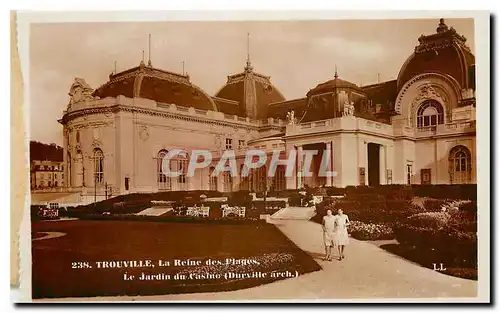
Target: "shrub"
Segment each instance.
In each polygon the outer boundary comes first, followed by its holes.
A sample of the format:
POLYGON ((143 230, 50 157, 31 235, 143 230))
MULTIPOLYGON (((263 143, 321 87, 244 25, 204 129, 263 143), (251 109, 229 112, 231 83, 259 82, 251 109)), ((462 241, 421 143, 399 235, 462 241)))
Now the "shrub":
POLYGON ((447 200, 442 199, 426 198, 424 201, 423 205, 426 211, 433 212, 438 212, 442 211, 442 207, 447 203, 447 200))
POLYGON ((416 227, 433 228, 441 228, 447 224, 450 218, 450 214, 446 212, 423 212, 425 213, 420 213, 413 215, 409 217, 407 223, 412 226, 416 227))
POLYGON ((361 240, 375 240, 394 239, 394 234, 392 228, 386 225, 382 224, 365 223, 358 221, 352 221, 348 228, 348 230, 352 237, 361 240))

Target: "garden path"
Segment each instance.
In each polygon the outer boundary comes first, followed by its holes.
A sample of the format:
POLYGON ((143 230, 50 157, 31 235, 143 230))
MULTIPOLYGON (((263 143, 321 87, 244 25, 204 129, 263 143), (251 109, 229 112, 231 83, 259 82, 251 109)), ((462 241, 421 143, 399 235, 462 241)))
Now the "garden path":
POLYGON ((477 282, 445 275, 398 257, 370 243, 351 239, 345 251, 346 258, 342 261, 335 260, 331 262, 322 260, 324 252, 321 225, 305 219, 297 219, 297 212, 293 209, 293 219, 286 220, 284 214, 280 214, 280 219, 271 219, 270 222, 275 224, 280 230, 300 248, 309 254, 322 266, 323 270, 276 282, 252 288, 228 292, 134 297, 115 297, 91 298, 95 301, 109 301, 113 300, 126 301, 195 301, 276 300, 287 300, 294 299, 298 301, 325 300, 340 302, 348 302, 352 299, 369 299, 373 302, 377 301, 404 301, 408 302, 408 298, 429 299, 459 297, 466 301, 474 301, 474 299, 463 299, 469 297, 475 297, 477 290, 477 282))

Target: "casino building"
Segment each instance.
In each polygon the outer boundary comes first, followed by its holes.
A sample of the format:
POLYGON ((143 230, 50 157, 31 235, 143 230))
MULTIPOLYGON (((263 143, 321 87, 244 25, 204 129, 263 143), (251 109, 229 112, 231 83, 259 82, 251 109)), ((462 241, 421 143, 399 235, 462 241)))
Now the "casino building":
POLYGON ((156 68, 149 61, 131 69, 109 75, 109 81, 94 90, 82 79, 76 78, 69 91, 70 101, 60 120, 64 131, 64 171, 66 187, 92 194, 104 195, 104 188, 112 188, 114 194, 171 190, 217 190, 221 191, 294 189, 306 186, 333 186, 395 184, 451 184, 476 183, 475 59, 464 38, 441 19, 435 33, 420 36, 415 48, 401 67, 397 79, 366 86, 360 86, 342 79, 335 71, 331 79, 314 87, 301 98, 288 100, 271 82, 271 78, 254 70, 249 58, 242 72, 228 76, 226 84, 213 96, 206 93, 186 75, 156 68), (217 160, 225 149, 236 150, 238 166, 242 166, 245 151, 250 148, 263 150, 270 154, 279 149, 285 159, 292 150, 297 150, 297 163, 293 177, 285 177, 284 168, 280 166, 274 178, 265 178, 266 167, 256 170, 248 177, 232 177, 227 174, 211 177, 217 160), (213 166, 197 170, 194 177, 186 177, 188 158, 177 158, 170 163, 171 168, 181 172, 180 177, 172 178, 165 175, 161 166, 162 159, 170 149, 206 149, 214 152, 213 166), (331 153, 329 167, 337 172, 336 177, 321 177, 317 174, 323 153, 331 153), (320 150, 313 158, 310 178, 303 175, 303 158, 305 150, 320 150))

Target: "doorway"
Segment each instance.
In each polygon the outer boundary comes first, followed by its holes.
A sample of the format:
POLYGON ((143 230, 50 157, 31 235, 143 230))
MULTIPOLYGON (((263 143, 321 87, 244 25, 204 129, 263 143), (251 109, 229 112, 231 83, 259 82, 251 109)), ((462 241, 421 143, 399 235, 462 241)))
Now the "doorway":
POLYGON ((368 186, 376 186, 380 185, 380 145, 373 143, 368 143, 368 180, 368 186))

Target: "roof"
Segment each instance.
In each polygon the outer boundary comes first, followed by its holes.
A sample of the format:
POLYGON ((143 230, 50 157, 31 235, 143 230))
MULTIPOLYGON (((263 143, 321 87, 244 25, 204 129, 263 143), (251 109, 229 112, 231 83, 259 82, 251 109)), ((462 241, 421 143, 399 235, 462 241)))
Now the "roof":
POLYGON ((469 69, 471 65, 475 64, 475 58, 470 49, 466 44, 466 38, 456 32, 453 27, 449 28, 441 18, 435 34, 420 36, 418 40, 420 44, 415 47, 414 52, 406 61, 400 70, 397 81, 397 89, 400 90, 405 83, 413 77, 425 72, 431 72, 447 74, 453 77, 463 89, 475 87, 474 81, 470 79, 469 69))
POLYGON ((337 88, 343 88, 352 89, 356 90, 361 91, 361 88, 355 84, 351 82, 338 78, 338 76, 336 72, 334 78, 334 79, 318 84, 317 86, 309 91, 307 95, 309 96, 310 95, 323 93, 330 92, 337 88))
MULTIPOLYGON (((265 119, 268 115, 268 107, 270 103, 279 102, 286 100, 281 93, 270 81, 270 77, 254 72, 248 60, 244 72, 228 76, 226 84, 216 93, 216 97, 235 101, 239 104, 241 116, 248 116, 255 119, 265 119)), ((228 105, 221 107, 221 111, 228 109, 233 110, 228 105)))
POLYGON ((183 75, 147 66, 142 61, 140 66, 132 68, 122 72, 110 75, 109 81, 95 90, 93 95, 102 98, 123 95, 130 98, 138 97, 153 100, 159 102, 197 108, 198 109, 218 111, 216 105, 212 98, 200 88, 190 82, 188 75, 183 75))
POLYGON ((294 99, 292 100, 279 102, 270 104, 268 108, 268 117, 286 120, 288 111, 294 111, 295 116, 298 118, 302 116, 305 110, 307 103, 307 98, 300 98, 298 99, 294 99))
POLYGON ((364 86, 362 88, 364 92, 367 96, 369 100, 371 100, 373 105, 380 104, 387 107, 385 108, 391 110, 395 107, 394 106, 395 100, 397 96, 397 80, 388 81, 376 84, 364 86))

